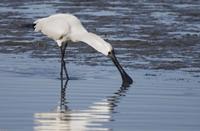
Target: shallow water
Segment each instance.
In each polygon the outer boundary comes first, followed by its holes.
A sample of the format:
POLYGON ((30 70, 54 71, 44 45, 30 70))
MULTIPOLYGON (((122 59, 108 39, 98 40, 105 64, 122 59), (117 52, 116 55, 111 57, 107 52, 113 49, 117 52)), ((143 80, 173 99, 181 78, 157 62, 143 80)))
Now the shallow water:
MULTIPOLYGON (((191 0, 183 2, 183 1, 162 1, 157 0, 131 1, 127 0, 123 1, 88 1, 80 2, 79 0, 75 1, 74 0, 64 1, 55 0, 54 2, 45 1, 26 1, 22 0, 18 2, 9 0, 4 0, 0 5, 0 52, 7 53, 15 53, 24 52, 28 53, 33 57, 49 57, 47 58, 57 57, 57 51, 55 43, 39 33, 35 33, 31 27, 32 22, 39 18, 47 16, 51 14, 63 12, 68 12, 72 13, 80 18, 84 25, 89 31, 97 33, 112 44, 116 49, 119 58, 123 60, 124 65, 131 68, 156 69, 185 69, 193 71, 191 67, 199 68, 200 63, 199 59, 200 55, 200 43, 199 45, 200 37, 199 31, 200 29, 199 18, 200 5, 200 1, 191 0)), ((78 43, 80 44, 69 44, 68 56, 70 60, 78 64, 88 64, 93 65, 95 64, 106 65, 107 59, 95 51, 86 45, 78 43)))
POLYGON ((61 1, 57 0, 53 1, 28 1, 23 0, 19 1, 3 0, 0 4, 0 130, 10 131, 22 131, 33 130, 37 131, 60 130, 84 131, 95 130, 112 130, 116 131, 145 130, 163 130, 186 131, 190 130, 197 131, 200 129, 200 103, 200 91, 199 87, 200 83, 200 36, 199 32, 200 28, 200 2, 195 0, 183 1, 163 1, 155 0, 131 1, 127 0, 121 1, 81 1, 77 0, 61 1), (58 108, 60 104, 59 55, 59 51, 54 42, 39 33, 35 33, 31 27, 31 23, 37 19, 57 12, 69 12, 74 14, 79 17, 87 29, 100 35, 114 46, 120 62, 134 79, 134 83, 128 88, 121 88, 121 79, 119 74, 109 59, 98 53, 85 44, 81 43, 74 44, 70 43, 67 49, 67 65, 71 80, 68 82, 66 91, 62 98, 63 107, 67 109, 59 113, 58 108))
MULTIPOLYGON (((57 73, 49 73, 52 72, 58 72, 57 68, 52 68, 59 63, 56 62, 52 64, 53 61, 36 59, 38 66, 25 63, 25 69, 29 71, 29 73, 24 73, 9 71, 1 71, 0 78, 1 76, 0 109, 0 125, 1 129, 12 130, 37 130, 35 131, 47 130, 114 130, 118 131, 123 130, 170 130, 199 130, 199 126, 200 115, 199 110, 200 106, 199 102, 200 98, 199 82, 200 84, 199 76, 196 76, 196 73, 190 72, 162 70, 149 70, 137 69, 133 70, 127 69, 129 73, 133 76, 135 83, 128 88, 120 88, 121 81, 118 73, 114 67, 106 67, 99 65, 93 67, 85 65, 84 66, 69 63, 71 79, 68 84, 65 94, 65 103, 67 110, 61 113, 57 112, 60 100, 60 80, 56 79, 57 73), (41 69, 48 66, 49 71, 41 69), (37 72, 35 73, 31 72, 31 70, 37 72), (33 69, 30 67, 36 67, 33 69)), ((30 61, 34 58, 25 58, 21 55, 15 55, 16 58, 12 58, 8 65, 20 66, 23 60, 30 61)), ((9 60, 10 54, 3 56, 9 60)))

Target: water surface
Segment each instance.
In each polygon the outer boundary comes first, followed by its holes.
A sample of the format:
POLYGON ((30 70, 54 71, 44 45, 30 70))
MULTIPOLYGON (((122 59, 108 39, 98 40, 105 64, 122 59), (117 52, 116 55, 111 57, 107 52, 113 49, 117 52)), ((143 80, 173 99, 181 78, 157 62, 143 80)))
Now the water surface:
POLYGON ((165 1, 155 0, 131 1, 127 0, 121 1, 78 1, 70 0, 66 1, 54 0, 56 1, 38 0, 31 1, 23 0, 18 1, 4 0, 0 4, 0 130, 16 131, 25 131, 29 130, 42 131, 56 130, 89 131, 99 130, 102 131, 108 130, 121 131, 139 130, 143 131, 150 130, 198 131, 200 128, 199 120, 200 122, 200 91, 199 87, 200 83, 200 36, 199 32, 200 28, 200 17, 199 13, 200 9, 200 2, 195 0, 183 1, 165 1), (85 27, 90 31, 96 33, 111 43, 115 49, 120 62, 125 68, 128 73, 133 77, 134 83, 128 88, 121 88, 121 79, 119 74, 116 69, 108 58, 95 51, 84 43, 70 43, 67 49, 67 66, 71 80, 68 83, 65 92, 62 96, 62 100, 63 108, 67 109, 62 112, 58 111, 60 103, 59 54, 59 50, 54 41, 50 40, 39 33, 34 32, 30 24, 37 19, 59 12, 69 12, 79 17, 85 27))

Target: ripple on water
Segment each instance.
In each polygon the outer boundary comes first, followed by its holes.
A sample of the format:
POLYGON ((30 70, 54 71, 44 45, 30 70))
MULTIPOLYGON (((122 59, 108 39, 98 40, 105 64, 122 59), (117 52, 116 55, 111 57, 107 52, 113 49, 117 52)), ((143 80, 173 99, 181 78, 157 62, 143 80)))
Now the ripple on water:
POLYGON ((15 1, 7 1, 0 2, 0 94, 0 130, 17 130, 21 131, 36 130, 112 130, 116 131, 145 130, 174 130, 189 131, 187 130, 200 131, 199 123, 200 119, 199 110, 200 91, 199 89, 200 63, 199 58, 200 40, 199 33, 200 27, 199 20, 199 1, 190 0, 188 1, 164 1, 160 2, 148 0, 142 1, 131 1, 127 0, 121 1, 82 1, 76 0, 62 1, 58 0, 54 1, 44 0, 29 1, 25 0, 15 1), (87 29, 98 34, 111 43, 114 47, 119 60, 133 78, 135 83, 128 89, 120 88, 121 83, 121 79, 117 71, 108 58, 96 52, 88 46, 80 43, 74 44, 70 43, 67 52, 67 64, 71 80, 66 90, 64 102, 67 111, 59 112, 55 111, 60 103, 59 98, 60 89, 59 70, 59 50, 53 41, 38 33, 33 32, 31 25, 34 20, 57 12, 67 12, 72 13, 79 17, 87 29))

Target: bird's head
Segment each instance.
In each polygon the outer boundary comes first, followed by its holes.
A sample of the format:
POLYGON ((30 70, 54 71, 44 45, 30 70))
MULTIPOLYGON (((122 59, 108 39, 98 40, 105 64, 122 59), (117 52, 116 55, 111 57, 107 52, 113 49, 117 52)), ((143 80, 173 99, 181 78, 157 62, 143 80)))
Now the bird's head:
POLYGON ((100 50, 100 52, 106 56, 109 56, 112 52, 114 50, 111 44, 106 42, 105 42, 103 46, 104 46, 103 49, 100 50))

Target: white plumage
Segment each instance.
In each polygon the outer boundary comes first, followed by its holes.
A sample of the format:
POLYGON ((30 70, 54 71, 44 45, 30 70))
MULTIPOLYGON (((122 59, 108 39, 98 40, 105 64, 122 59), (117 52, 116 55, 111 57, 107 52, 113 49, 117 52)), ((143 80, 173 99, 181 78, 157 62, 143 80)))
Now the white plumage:
MULTIPOLYGON (((133 81, 131 78, 120 65, 115 55, 114 49, 112 47, 109 43, 105 41, 99 36, 86 30, 81 23, 78 18, 71 14, 56 14, 48 17, 39 19, 34 22, 35 26, 35 31, 40 32, 41 32, 46 35, 50 38, 56 41, 61 50, 61 71, 60 76, 61 74, 61 80, 63 80, 63 70, 65 71, 66 77, 68 80, 69 78, 67 72, 66 66, 64 59, 65 54, 65 50, 68 41, 77 42, 82 42, 86 43, 98 51, 107 56, 111 58, 113 62, 119 71, 121 75, 123 81, 122 86, 129 86, 133 81)), ((62 83, 61 86, 62 88, 62 83)))
POLYGON ((82 25, 79 19, 73 15, 69 14, 56 14, 48 17, 39 19, 34 22, 36 24, 35 27, 35 31, 39 32, 39 31, 46 35, 50 38, 56 41, 59 47, 63 44, 62 43, 69 41, 76 42, 82 41, 82 42, 86 43, 98 51, 104 54, 104 55, 108 55, 108 51, 109 53, 112 49, 112 46, 101 38, 101 37, 87 31, 82 25))

